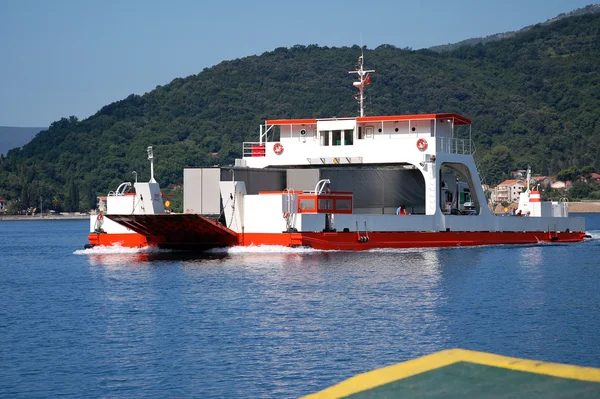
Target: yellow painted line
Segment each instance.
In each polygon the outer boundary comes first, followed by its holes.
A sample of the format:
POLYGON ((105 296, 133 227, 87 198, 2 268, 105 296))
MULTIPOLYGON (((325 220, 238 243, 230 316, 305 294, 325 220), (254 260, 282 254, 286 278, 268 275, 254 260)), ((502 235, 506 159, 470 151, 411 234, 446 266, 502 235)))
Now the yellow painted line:
POLYGON ((322 391, 304 397, 304 399, 322 399, 337 398, 346 396, 363 391, 401 379, 409 377, 457 362, 456 357, 456 349, 440 352, 415 359, 367 372, 350 378, 322 391))
POLYGON ((455 349, 463 354, 464 361, 490 366, 499 367, 519 371, 528 372, 562 378, 566 378, 591 382, 600 382, 600 369, 563 364, 538 361, 515 358, 475 351, 455 349))
POLYGON ((481 352, 459 349, 450 349, 415 359, 367 372, 350 378, 324 390, 304 397, 303 399, 327 399, 343 397, 370 389, 399 380, 463 361, 489 366, 558 377, 593 382, 600 382, 600 369, 545 362, 515 358, 481 352))

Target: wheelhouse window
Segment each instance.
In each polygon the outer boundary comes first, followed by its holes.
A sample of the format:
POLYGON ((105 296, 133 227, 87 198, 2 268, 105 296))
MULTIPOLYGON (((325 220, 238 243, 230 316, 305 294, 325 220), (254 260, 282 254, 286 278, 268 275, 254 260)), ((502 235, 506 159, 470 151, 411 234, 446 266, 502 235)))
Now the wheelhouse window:
POLYGON ((332 131, 332 142, 333 146, 337 146, 342 145, 342 131, 340 130, 336 130, 332 131))
POLYGON ((347 199, 336 199, 335 204, 335 209, 338 210, 350 210, 352 209, 351 200, 347 199))
POLYGON ((320 130, 318 133, 320 137, 320 146, 336 146, 353 145, 354 137, 354 129, 346 129, 344 130, 332 130, 334 131, 320 130))
POLYGON ((319 199, 318 209, 321 210, 333 210, 333 200, 331 199, 319 199))
POLYGON ((321 146, 327 146, 331 145, 328 143, 330 142, 329 137, 330 132, 328 131, 321 131, 319 132, 320 136, 320 142, 321 146))
POLYGON ((347 145, 353 145, 353 130, 345 130, 344 133, 344 144, 347 145))
POLYGON ((315 210, 315 200, 313 199, 300 199, 300 210, 315 210))

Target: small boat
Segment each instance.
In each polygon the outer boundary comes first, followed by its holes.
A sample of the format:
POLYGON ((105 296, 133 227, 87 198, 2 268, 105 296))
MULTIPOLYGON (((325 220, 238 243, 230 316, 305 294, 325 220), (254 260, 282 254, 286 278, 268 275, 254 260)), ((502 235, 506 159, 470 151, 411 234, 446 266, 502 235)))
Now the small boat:
POLYGON ((217 168, 184 168, 184 213, 166 213, 159 185, 153 176, 153 154, 150 146, 151 178, 148 183, 124 183, 106 197, 106 210, 90 218, 89 246, 102 245, 149 246, 198 250, 239 245, 243 246, 274 245, 293 247, 301 246, 324 250, 366 250, 379 248, 441 247, 510 244, 560 243, 583 241, 585 234, 584 218, 568 216, 568 202, 543 202, 538 191, 529 190, 521 195, 520 207, 530 217, 504 217, 493 214, 489 209, 474 157, 471 120, 455 113, 371 116, 364 116, 364 92, 374 70, 365 70, 362 55, 354 70, 359 116, 339 118, 309 119, 270 119, 260 126, 258 142, 243 142, 242 157, 232 166, 217 168))

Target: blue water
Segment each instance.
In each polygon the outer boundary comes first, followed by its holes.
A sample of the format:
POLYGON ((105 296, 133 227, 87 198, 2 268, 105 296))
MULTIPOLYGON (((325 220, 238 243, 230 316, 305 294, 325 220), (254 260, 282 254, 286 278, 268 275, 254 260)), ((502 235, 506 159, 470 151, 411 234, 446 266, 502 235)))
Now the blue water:
POLYGON ((320 390, 355 374, 445 349, 458 347, 520 357, 600 367, 600 214, 587 214, 586 227, 595 238, 586 243, 444 249, 375 251, 366 253, 322 252, 276 248, 243 248, 202 256, 168 252, 150 253, 119 249, 81 251, 86 240, 88 221, 0 221, 0 397, 158 397, 247 398, 296 397, 320 390))

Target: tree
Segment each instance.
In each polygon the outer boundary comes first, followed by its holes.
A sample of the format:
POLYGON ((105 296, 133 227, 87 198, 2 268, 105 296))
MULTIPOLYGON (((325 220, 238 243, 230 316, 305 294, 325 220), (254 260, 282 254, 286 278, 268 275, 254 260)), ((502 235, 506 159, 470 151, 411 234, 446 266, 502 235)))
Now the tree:
POLYGON ((79 191, 77 186, 73 180, 69 184, 69 190, 64 203, 66 210, 70 212, 77 211, 79 210, 79 191))
POLYGON ((508 176, 513 166, 513 159, 512 154, 509 148, 503 145, 500 145, 493 148, 484 158, 482 162, 482 173, 484 173, 486 181, 493 186, 498 184, 508 176))
MULTIPOLYGON (((0 196, 9 199, 20 197, 29 206, 37 206, 39 195, 31 183, 35 180, 45 182, 43 198, 72 198, 71 208, 88 207, 95 201, 84 186, 89 184, 94 192, 107 192, 134 170, 142 174, 145 146, 155 145, 157 176, 163 186, 182 184, 182 167, 232 164, 241 155, 242 141, 257 141, 258 125, 266 119, 340 117, 357 116, 356 104, 352 99, 356 91, 347 72, 361 52, 359 47, 328 48, 312 45, 277 49, 260 55, 222 62, 195 75, 176 79, 143 95, 132 95, 103 107, 94 115, 81 121, 74 117, 60 119, 22 148, 10 150, 5 158, 0 156, 0 196), (72 180, 81 186, 81 205, 72 191, 72 180)), ((368 90, 367 115, 456 112, 473 120, 473 134, 486 183, 493 185, 507 177, 512 168, 529 165, 544 174, 555 174, 574 165, 580 167, 592 164, 600 170, 600 99, 597 88, 599 57, 597 36, 600 13, 564 18, 557 22, 534 26, 509 38, 465 46, 439 54, 428 50, 414 51, 383 45, 374 50, 364 50, 367 66, 379 71, 368 90)))
POLYGON ((576 168, 576 167, 572 166, 568 168, 561 170, 557 175, 557 179, 561 181, 572 181, 576 179, 577 177, 581 175, 581 171, 576 168))
POLYGON ((569 191, 569 196, 574 199, 583 199, 588 198, 592 191, 592 187, 588 184, 584 182, 578 181, 573 184, 569 191))
POLYGON ((581 170, 581 174, 588 180, 591 178, 591 174, 594 173, 595 169, 593 166, 589 165, 588 166, 584 166, 581 170))

